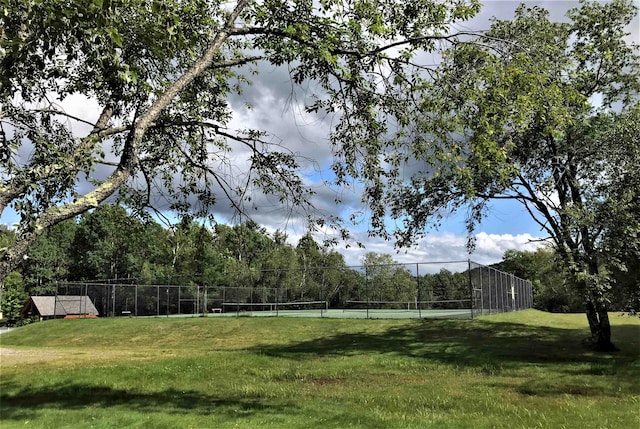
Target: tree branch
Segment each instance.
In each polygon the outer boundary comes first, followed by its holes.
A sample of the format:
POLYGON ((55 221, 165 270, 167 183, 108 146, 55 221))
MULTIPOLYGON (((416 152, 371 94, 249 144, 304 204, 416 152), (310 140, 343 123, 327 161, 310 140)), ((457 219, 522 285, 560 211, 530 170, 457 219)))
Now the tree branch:
MULTIPOLYGON (((178 94, 198 76, 211 66, 216 55, 229 35, 237 18, 251 0, 239 0, 236 6, 202 57, 197 61, 162 94, 155 100, 149 108, 135 123, 124 148, 120 163, 114 172, 103 182, 92 191, 72 202, 59 206, 50 207, 41 214, 32 225, 20 232, 18 240, 0 257, 0 273, 8 273, 20 260, 34 241, 46 228, 77 215, 97 206, 112 194, 130 178, 133 172, 138 165, 138 147, 148 129, 159 116, 162 111, 175 99, 178 94)), ((113 112, 106 107, 93 130, 96 135, 102 130, 113 112)), ((94 135, 89 135, 84 142, 88 145, 94 135)))
MULTIPOLYGON (((431 35, 408 38, 387 44, 371 50, 363 52, 352 50, 335 48, 329 49, 330 54, 352 56, 359 58, 363 58, 376 55, 397 47, 407 45, 414 45, 431 40, 440 40, 452 42, 458 42, 459 36, 478 36, 479 34, 475 32, 462 31, 448 35, 431 35)), ((317 40, 294 35, 277 28, 251 27, 244 27, 242 28, 234 28, 230 33, 231 36, 264 35, 269 35, 292 40, 302 45, 315 48, 317 40)))
POLYGON ((60 114, 93 126, 93 128, 89 135, 81 139, 76 150, 67 157, 69 158, 60 163, 52 163, 39 167, 29 167, 29 164, 19 172, 11 179, 0 186, 0 216, 8 204, 25 194, 32 185, 54 177, 62 171, 65 171, 74 176, 78 173, 78 166, 82 164, 82 160, 86 158, 93 150, 97 142, 102 138, 125 131, 128 127, 121 127, 106 129, 107 125, 113 114, 113 106, 107 105, 102 111, 98 119, 95 124, 91 124, 85 120, 72 116, 60 111, 49 109, 43 109, 35 110, 36 112, 60 114))

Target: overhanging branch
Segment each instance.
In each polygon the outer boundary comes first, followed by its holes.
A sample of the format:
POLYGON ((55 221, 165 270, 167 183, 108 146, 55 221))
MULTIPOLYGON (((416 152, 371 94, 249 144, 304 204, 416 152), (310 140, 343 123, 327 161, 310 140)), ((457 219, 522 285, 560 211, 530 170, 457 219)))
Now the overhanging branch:
MULTIPOLYGON (((20 231, 18 240, 0 257, 0 276, 6 276, 25 253, 38 236, 47 228, 86 211, 98 205, 111 195, 130 178, 132 174, 138 166, 138 147, 148 129, 159 116, 162 111, 176 98, 178 94, 198 76, 211 66, 216 55, 225 41, 229 36, 236 20, 249 3, 249 0, 239 0, 235 7, 203 56, 199 59, 162 94, 154 101, 146 112, 136 121, 123 149, 123 153, 117 168, 109 177, 92 191, 64 205, 49 207, 33 222, 28 226, 20 231)), ((113 112, 106 107, 95 126, 92 134, 85 138, 84 143, 93 147, 95 134, 99 134, 113 112)))

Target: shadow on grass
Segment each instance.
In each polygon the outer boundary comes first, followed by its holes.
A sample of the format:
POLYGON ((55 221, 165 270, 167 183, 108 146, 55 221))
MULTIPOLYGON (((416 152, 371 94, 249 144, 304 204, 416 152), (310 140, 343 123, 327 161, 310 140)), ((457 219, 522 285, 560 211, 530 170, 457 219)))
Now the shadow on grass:
POLYGON ((150 393, 110 388, 103 386, 91 386, 83 384, 63 384, 34 388, 14 385, 4 381, 1 385, 0 404, 2 420, 31 418, 40 409, 55 409, 68 410, 95 407, 105 409, 123 407, 130 411, 149 413, 188 414, 228 416, 233 418, 248 417, 258 413, 263 414, 280 414, 296 407, 292 404, 266 404, 261 397, 236 399, 222 398, 194 391, 184 391, 173 389, 150 393))
POLYGON ((481 377, 480 385, 487 386, 502 384, 502 388, 529 396, 545 396, 568 395, 596 397, 640 394, 640 389, 635 381, 640 377, 640 327, 636 325, 619 325, 614 327, 614 338, 621 351, 614 354, 596 353, 582 344, 582 340, 589 335, 588 329, 567 329, 533 326, 515 323, 487 321, 425 320, 410 323, 381 332, 341 333, 287 345, 261 347, 255 351, 269 355, 293 359, 310 359, 314 357, 349 356, 364 354, 386 354, 434 362, 475 373, 481 377))
POLYGON ((487 375, 496 375, 504 369, 517 369, 527 365, 547 366, 555 371, 570 375, 583 371, 585 375, 598 375, 615 376, 620 368, 625 368, 625 372, 636 372, 633 362, 640 358, 639 339, 640 327, 632 325, 614 326, 614 334, 621 352, 614 354, 596 353, 582 344, 582 340, 589 335, 588 329, 566 329, 534 326, 502 322, 440 320, 422 320, 376 333, 341 333, 292 344, 273 346, 262 346, 253 350, 269 355, 294 359, 305 359, 311 356, 344 356, 373 353, 378 354, 384 353, 428 360, 464 368, 471 368, 487 375), (587 369, 577 371, 574 362, 587 364, 587 369))

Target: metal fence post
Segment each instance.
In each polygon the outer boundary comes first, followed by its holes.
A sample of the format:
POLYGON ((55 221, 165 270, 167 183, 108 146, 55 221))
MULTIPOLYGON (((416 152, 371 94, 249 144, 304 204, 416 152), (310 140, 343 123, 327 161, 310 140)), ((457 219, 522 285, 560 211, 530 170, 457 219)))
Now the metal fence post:
POLYGON ((200 312, 200 287, 201 286, 197 285, 196 298, 196 310, 194 313, 196 314, 200 312))
POLYGON ((368 320, 369 316, 369 299, 368 280, 368 267, 365 263, 364 269, 365 267, 365 285, 366 305, 366 317, 368 320))
POLYGON ((416 263, 416 271, 417 297, 416 306, 418 311, 418 315, 420 319, 422 318, 421 307, 421 297, 422 299, 421 293, 420 282, 419 267, 419 263, 416 263))
MULTIPOLYGON (((467 262, 468 264, 468 273, 469 283, 470 299, 471 319, 475 318, 474 317, 474 291, 472 278, 471 267, 471 261, 469 258, 467 262)), ((481 294, 481 298, 482 300, 482 296, 481 294)), ((482 308, 482 304, 481 302, 481 306, 482 308)))
MULTIPOLYGON (((501 296, 502 312, 506 312, 506 286, 504 285, 503 278, 502 274, 499 278, 499 283, 501 292, 501 296)), ((496 270, 496 281, 498 281, 498 273, 496 270)))
POLYGON ((57 300, 58 294, 58 288, 59 284, 57 280, 56 283, 56 288, 54 296, 54 307, 53 316, 55 320, 57 313, 57 304, 58 298, 57 300))
POLYGON ((528 281, 530 293, 530 308, 534 308, 534 300, 533 289, 533 285, 531 281, 528 281))

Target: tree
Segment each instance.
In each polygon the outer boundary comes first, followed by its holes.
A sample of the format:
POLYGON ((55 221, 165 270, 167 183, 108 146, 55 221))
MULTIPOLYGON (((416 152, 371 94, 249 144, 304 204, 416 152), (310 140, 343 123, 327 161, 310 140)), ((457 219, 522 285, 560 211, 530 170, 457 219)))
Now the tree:
POLYGON ((533 286, 533 299, 535 308, 552 312, 577 312, 582 308, 582 299, 577 296, 567 280, 567 275, 562 264, 553 248, 543 247, 533 251, 525 251, 509 250, 505 252, 502 262, 496 267, 501 270, 531 281, 533 286))
POLYGON ((173 244, 173 254, 171 260, 171 272, 173 277, 172 281, 180 284, 207 285, 221 285, 227 275, 228 265, 225 250, 221 250, 212 231, 208 229, 203 225, 199 224, 189 217, 185 217, 172 232, 171 240, 173 244))
POLYGON ((3 311, 0 315, 2 320, 11 326, 18 322, 21 318, 20 311, 29 298, 29 294, 25 290, 21 275, 17 272, 13 272, 7 277, 6 284, 6 288, 0 298, 2 300, 1 305, 3 311))
POLYGON ((390 254, 380 254, 373 252, 367 252, 363 259, 363 263, 369 283, 367 292, 368 294, 368 300, 377 301, 390 301, 393 303, 386 305, 396 306, 402 308, 406 308, 405 303, 415 302, 417 298, 417 286, 416 279, 401 265, 396 262, 390 254))
MULTIPOLYGON (((286 236, 279 231, 275 231, 273 245, 268 253, 264 254, 260 265, 263 270, 261 275, 260 282, 263 287, 287 291, 296 289, 300 285, 301 270, 298 255, 296 250, 293 246, 286 244, 286 236)), ((277 300, 274 291, 273 301, 277 300)), ((277 299, 281 299, 279 294, 277 299)))
MULTIPOLYGON (((15 236, 15 232, 11 230, 4 225, 0 225, 0 251, 5 251, 8 247, 14 243, 16 238, 15 236)), ((4 318, 3 317, 3 309, 2 305, 3 301, 3 287, 0 286, 0 319, 4 318)))
POLYGON ((337 252, 325 249, 322 276, 322 294, 321 298, 326 301, 331 305, 338 306, 343 303, 342 296, 344 297, 343 290, 348 288, 349 282, 348 270, 343 255, 337 252))
POLYGON ((15 236, 15 232, 7 227, 6 225, 0 225, 0 248, 4 250, 15 242, 16 237, 15 236))
POLYGON ((139 221, 128 214, 123 207, 115 205, 103 205, 97 209, 82 216, 79 222, 73 245, 74 261, 73 278, 77 280, 92 279, 122 279, 138 277, 140 268, 132 265, 130 256, 135 254, 141 237, 142 226, 139 221))
POLYGON ((629 1, 616 0, 605 4, 585 2, 568 13, 569 23, 551 22, 545 9, 520 6, 513 21, 494 21, 490 30, 475 43, 459 44, 444 53, 444 63, 434 78, 430 97, 423 99, 423 120, 413 125, 414 132, 407 140, 407 161, 424 163, 422 170, 411 177, 410 183, 396 181, 389 194, 393 215, 404 221, 404 228, 398 232, 400 242, 409 241, 429 223, 435 223, 450 211, 466 207, 469 214, 467 222, 470 233, 489 210, 491 201, 505 199, 519 202, 550 238, 577 293, 584 301, 593 345, 600 350, 612 350, 607 300, 611 268, 632 260, 629 255, 637 255, 639 222, 637 174, 639 139, 636 126, 639 118, 640 63, 637 48, 624 42, 625 30, 637 11, 629 1))
POLYGON ((610 261, 609 268, 615 283, 612 302, 619 310, 624 310, 634 314, 640 312, 640 237, 640 171, 637 167, 640 162, 640 145, 638 141, 640 133, 640 105, 636 104, 628 113, 618 116, 613 125, 605 135, 607 140, 615 142, 611 163, 612 174, 618 175, 619 179, 609 184, 610 200, 604 205, 603 216, 607 221, 604 225, 606 232, 602 246, 606 258, 610 261))
POLYGON ((55 290, 56 281, 69 279, 70 272, 72 268, 74 252, 72 251, 78 226, 75 219, 70 219, 56 225, 48 230, 36 240, 30 249, 20 268, 24 281, 26 290, 32 295, 41 295, 52 294, 55 290))
POLYGON ((170 236, 169 231, 165 229, 160 225, 152 220, 148 219, 142 225, 143 230, 140 239, 137 243, 138 253, 132 257, 135 266, 139 267, 139 282, 142 284, 166 284, 172 272, 173 266, 169 261, 173 261, 170 246, 170 236))
POLYGON ((419 54, 437 49, 437 42, 454 41, 460 35, 452 33, 450 24, 469 18, 478 11, 479 1, 437 0, 321 0, 240 0, 233 6, 217 0, 44 0, 4 0, 0 17, 0 102, 2 106, 0 214, 8 204, 21 215, 17 241, 0 257, 0 283, 14 267, 39 234, 52 226, 96 207, 114 195, 137 211, 153 205, 156 192, 163 192, 171 210, 204 216, 220 195, 241 212, 252 187, 310 211, 310 191, 298 174, 296 156, 283 145, 272 144, 262 130, 227 130, 232 114, 229 98, 239 93, 258 63, 288 67, 294 84, 312 83, 318 90, 308 108, 339 116, 339 131, 332 135, 342 181, 350 171, 341 169, 341 160, 364 157, 375 164, 375 142, 385 135, 376 111, 391 112, 403 105, 404 83, 423 73, 424 68, 412 60, 419 54), (99 106, 96 117, 77 117, 60 108, 66 98, 78 95, 99 106), (250 171, 239 178, 229 153, 240 148, 249 153, 250 171), (345 131, 366 122, 369 126, 348 136, 345 131))
POLYGON ((322 289, 322 277, 324 264, 324 260, 322 250, 319 245, 315 241, 311 233, 307 232, 299 241, 296 248, 299 261, 298 263, 301 268, 299 275, 299 282, 297 286, 296 294, 299 293, 300 298, 304 298, 305 294, 319 297, 322 289))

